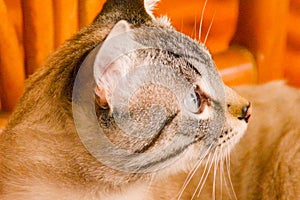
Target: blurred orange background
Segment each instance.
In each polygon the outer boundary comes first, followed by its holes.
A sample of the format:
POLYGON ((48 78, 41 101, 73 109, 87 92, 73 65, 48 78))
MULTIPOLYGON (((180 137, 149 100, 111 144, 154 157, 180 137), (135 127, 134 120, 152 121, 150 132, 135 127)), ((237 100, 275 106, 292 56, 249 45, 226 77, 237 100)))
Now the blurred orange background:
MULTIPOLYGON (((191 0, 187 1, 175 0, 162 0, 155 11, 155 16, 168 15, 176 29, 183 32, 200 41, 205 42, 212 53, 217 66, 223 78, 224 82, 230 85, 251 84, 256 84, 278 79, 285 79, 290 85, 300 86, 300 0, 208 0, 206 4, 204 0, 191 0), (203 19, 200 33, 201 17, 203 19)), ((24 80, 38 68, 42 66, 45 58, 67 39, 71 37, 76 31, 90 23, 101 9, 105 1, 99 0, 0 0, 0 91, 1 109, 5 111, 11 111, 15 105, 24 88, 24 80)))

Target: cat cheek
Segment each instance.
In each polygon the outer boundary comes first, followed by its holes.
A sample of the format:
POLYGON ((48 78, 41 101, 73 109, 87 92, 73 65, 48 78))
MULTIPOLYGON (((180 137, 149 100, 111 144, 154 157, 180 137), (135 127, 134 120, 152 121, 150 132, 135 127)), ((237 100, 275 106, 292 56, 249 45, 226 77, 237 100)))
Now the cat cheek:
POLYGON ((100 88, 96 86, 94 90, 96 95, 96 101, 101 108, 107 109, 109 107, 108 104, 106 97, 105 90, 102 88, 100 88))

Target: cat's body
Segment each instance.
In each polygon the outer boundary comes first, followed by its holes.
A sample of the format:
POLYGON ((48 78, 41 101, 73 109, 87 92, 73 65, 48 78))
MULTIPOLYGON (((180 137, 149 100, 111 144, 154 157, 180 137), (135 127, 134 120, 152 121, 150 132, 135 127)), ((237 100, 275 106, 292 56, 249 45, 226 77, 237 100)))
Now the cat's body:
POLYGON ((111 0, 106 3, 102 12, 92 24, 82 30, 50 56, 45 65, 28 80, 25 91, 5 130, 0 135, 0 200, 46 200, 50 199, 83 200, 99 199, 103 200, 118 199, 154 199, 147 191, 151 179, 159 180, 197 163, 213 150, 227 147, 229 142, 235 144, 245 132, 251 112, 249 102, 224 85, 219 76, 209 53, 204 46, 174 30, 166 20, 154 18, 150 12, 151 6, 155 1, 129 0, 111 0), (128 103, 130 114, 126 114, 123 102, 128 103), (123 101, 115 101, 118 96, 123 101))
POLYGON ((254 101, 254 113, 253 122, 245 136, 237 147, 232 153, 232 173, 233 183, 240 199, 286 199, 293 200, 300 199, 300 120, 298 113, 300 112, 300 90, 286 86, 281 82, 277 83, 273 83, 262 86, 258 89, 253 88, 256 92, 251 92, 251 88, 244 87, 238 88, 238 91, 246 97, 254 101))
MULTIPOLYGON (((231 178, 237 199, 258 200, 269 200, 278 199, 293 200, 300 199, 300 118, 297 116, 300 111, 300 90, 289 87, 282 82, 275 82, 260 86, 244 86, 236 88, 238 92, 249 99, 253 104, 253 117, 245 135, 232 151, 231 154, 230 170, 231 178)), ((168 181, 153 184, 154 188, 159 189, 159 191, 155 190, 154 194, 157 194, 156 199, 170 199, 177 195, 187 176, 185 172, 173 176, 168 181)), ((222 198, 221 198, 220 171, 220 166, 217 172, 216 181, 216 199, 231 199, 235 199, 229 181, 226 166, 224 163, 222 185, 222 198), (227 186, 225 183, 226 178, 227 186)), ((212 199, 213 195, 213 176, 214 170, 212 169, 199 198, 194 199, 212 199)), ((203 172, 203 167, 193 178, 187 188, 182 199, 190 199, 196 188, 203 172)))

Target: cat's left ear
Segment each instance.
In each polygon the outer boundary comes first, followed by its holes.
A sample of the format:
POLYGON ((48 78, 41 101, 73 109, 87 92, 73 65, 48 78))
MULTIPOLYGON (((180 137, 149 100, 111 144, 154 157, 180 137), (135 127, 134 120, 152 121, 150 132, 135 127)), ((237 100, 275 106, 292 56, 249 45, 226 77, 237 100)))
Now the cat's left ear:
POLYGON ((121 20, 115 25, 106 38, 99 49, 97 50, 94 63, 94 77, 96 84, 95 92, 99 105, 103 108, 108 108, 109 106, 111 97, 114 90, 119 81, 129 70, 131 66, 131 61, 126 54, 137 48, 137 44, 132 38, 131 28, 129 23, 123 20, 121 20))

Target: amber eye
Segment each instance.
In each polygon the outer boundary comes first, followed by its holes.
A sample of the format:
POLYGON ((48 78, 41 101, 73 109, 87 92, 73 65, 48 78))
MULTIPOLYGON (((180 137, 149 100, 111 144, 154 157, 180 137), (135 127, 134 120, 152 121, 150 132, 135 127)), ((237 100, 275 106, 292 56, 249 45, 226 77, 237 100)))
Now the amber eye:
POLYGON ((202 109, 201 110, 202 104, 202 99, 200 94, 198 90, 196 89, 193 90, 189 93, 191 94, 188 94, 184 101, 184 104, 187 110, 195 114, 200 114, 202 109))

